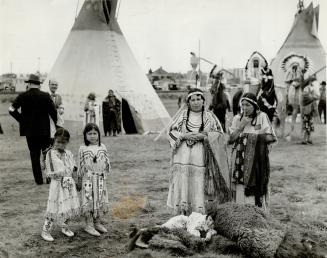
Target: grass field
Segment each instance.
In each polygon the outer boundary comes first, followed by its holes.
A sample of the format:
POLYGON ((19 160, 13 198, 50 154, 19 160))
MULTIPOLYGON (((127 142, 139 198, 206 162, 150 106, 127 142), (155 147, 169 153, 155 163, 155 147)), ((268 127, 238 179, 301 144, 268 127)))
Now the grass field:
MULTIPOLYGON (((45 209, 48 195, 48 185, 37 186, 34 182, 32 174, 30 160, 25 138, 18 136, 17 125, 13 120, 6 115, 7 104, 3 102, 0 106, 0 121, 5 131, 0 137, 0 257, 154 257, 171 257, 167 254, 148 250, 137 250, 127 254, 126 247, 131 225, 135 224, 140 227, 150 226, 165 222, 171 215, 165 204, 168 190, 168 179, 170 150, 168 142, 163 136, 156 142, 152 141, 157 135, 127 135, 116 137, 108 137, 101 139, 109 149, 112 169, 108 184, 111 210, 107 217, 109 233, 97 238, 87 235, 83 230, 83 220, 77 219, 70 223, 72 230, 76 233, 75 237, 69 239, 61 234, 57 228, 52 232, 56 242, 48 243, 41 239, 40 234, 43 221, 42 215, 45 209)), ((280 138, 278 145, 273 147, 271 154, 271 199, 270 212, 283 223, 291 227, 296 223, 304 223, 312 221, 318 221, 327 224, 327 190, 326 131, 325 125, 318 124, 313 137, 314 145, 299 145, 300 138, 295 135, 289 143, 280 138)), ((177 99, 162 99, 171 115, 177 110, 177 99)), ((77 151, 83 140, 80 136, 71 140, 69 147, 76 156, 77 151)), ((194 257, 220 257, 205 253, 194 257)), ((296 132, 300 133, 300 127, 298 123, 296 132)))

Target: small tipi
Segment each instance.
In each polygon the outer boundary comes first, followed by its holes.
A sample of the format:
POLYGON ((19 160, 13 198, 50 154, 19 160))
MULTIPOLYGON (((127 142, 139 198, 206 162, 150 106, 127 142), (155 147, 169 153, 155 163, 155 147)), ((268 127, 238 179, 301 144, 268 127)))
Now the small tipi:
MULTIPOLYGON (((292 66, 292 63, 286 68, 285 63, 290 63, 291 60, 297 60, 305 63, 305 68, 308 76, 326 66, 326 54, 318 37, 319 10, 319 6, 313 7, 312 3, 305 9, 303 5, 303 1, 300 0, 297 13, 296 13, 293 25, 285 41, 270 65, 273 72, 275 85, 282 88, 286 86, 285 82, 288 71, 292 66)), ((318 81, 326 80, 326 70, 322 70, 316 74, 318 81)))
POLYGON ((65 111, 65 126, 76 132, 80 133, 83 125, 84 115, 83 107, 87 96, 90 92, 95 92, 97 99, 100 104, 107 94, 109 89, 113 90, 118 98, 122 101, 122 129, 127 133, 143 133, 149 131, 160 131, 170 120, 170 116, 145 75, 137 63, 117 22, 116 14, 117 0, 85 0, 66 41, 44 85, 47 87, 48 79, 55 78, 59 83, 58 93, 62 95, 65 111))

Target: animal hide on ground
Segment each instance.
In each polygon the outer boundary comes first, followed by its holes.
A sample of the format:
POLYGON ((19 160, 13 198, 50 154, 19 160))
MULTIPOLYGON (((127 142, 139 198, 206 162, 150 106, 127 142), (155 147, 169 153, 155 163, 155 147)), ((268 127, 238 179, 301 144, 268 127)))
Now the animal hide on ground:
POLYGON ((189 234, 186 230, 180 229, 171 229, 156 227, 140 230, 129 243, 129 251, 134 249, 137 238, 141 238, 142 242, 147 243, 150 249, 157 250, 164 250, 172 255, 183 256, 190 256, 196 254, 208 252, 213 252, 219 254, 226 254, 245 255, 248 257, 269 258, 273 257, 278 258, 296 258, 300 257, 320 258, 327 257, 327 229, 326 225, 315 222, 307 224, 300 222, 296 225, 284 225, 258 207, 247 204, 226 203, 222 204, 212 204, 208 209, 210 214, 215 222, 215 230, 219 233, 207 242, 200 238, 189 234))
POLYGON ((297 227, 283 225, 263 210, 255 206, 247 204, 226 203, 220 205, 218 204, 211 207, 213 213, 215 224, 215 231, 231 240, 235 241, 242 251, 242 253, 252 257, 259 257, 263 258, 268 257, 284 258, 307 257, 324 257, 327 253, 327 230, 323 227, 320 229, 317 227, 313 230, 303 226, 303 223, 297 227))

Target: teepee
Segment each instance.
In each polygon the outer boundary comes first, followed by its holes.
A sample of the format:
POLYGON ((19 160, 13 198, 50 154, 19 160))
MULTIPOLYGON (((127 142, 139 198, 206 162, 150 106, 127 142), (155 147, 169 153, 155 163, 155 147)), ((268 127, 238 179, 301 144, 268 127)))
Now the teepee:
POLYGON ((94 92, 100 105, 110 89, 114 90, 115 94, 122 102, 122 129, 127 133, 143 133, 149 131, 160 131, 170 120, 170 116, 145 75, 137 63, 118 24, 116 14, 117 0, 85 0, 65 43, 44 84, 46 88, 49 79, 54 78, 59 82, 58 92, 62 97, 65 110, 65 127, 81 134, 85 114, 83 109, 86 98, 90 92, 94 92))
MULTIPOLYGON (((282 88, 286 86, 285 81, 288 74, 293 65, 297 65, 301 66, 302 61, 307 75, 314 73, 322 68, 326 65, 326 54, 318 37, 319 10, 319 6, 313 7, 312 3, 306 8, 303 7, 303 2, 299 0, 299 9, 295 16, 293 25, 285 41, 270 65, 273 72, 275 85, 282 88)), ((326 80, 326 70, 323 69, 316 74, 318 81, 326 80)))

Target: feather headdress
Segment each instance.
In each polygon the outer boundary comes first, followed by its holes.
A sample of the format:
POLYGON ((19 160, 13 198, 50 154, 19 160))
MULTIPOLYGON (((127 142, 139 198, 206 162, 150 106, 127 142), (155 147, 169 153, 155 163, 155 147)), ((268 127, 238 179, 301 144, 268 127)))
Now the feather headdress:
POLYGON ((287 56, 286 56, 282 62, 281 67, 285 72, 289 71, 293 68, 291 67, 298 66, 305 74, 310 68, 310 64, 311 66, 309 59, 306 57, 298 54, 292 53, 287 56))

